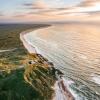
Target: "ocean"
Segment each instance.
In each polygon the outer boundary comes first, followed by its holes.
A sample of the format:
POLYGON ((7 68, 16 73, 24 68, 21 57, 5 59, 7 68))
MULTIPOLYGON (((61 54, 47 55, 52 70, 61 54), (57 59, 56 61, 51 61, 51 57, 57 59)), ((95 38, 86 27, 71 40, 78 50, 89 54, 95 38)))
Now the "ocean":
POLYGON ((38 53, 40 53, 50 61, 54 63, 55 67, 62 71, 64 74, 65 79, 68 81, 73 81, 69 86, 69 88, 76 99, 77 100, 100 100, 100 30, 99 25, 94 24, 82 23, 69 23, 67 24, 55 24, 49 27, 38 29, 25 35, 25 38, 28 42, 30 44, 35 47, 36 47, 38 53))

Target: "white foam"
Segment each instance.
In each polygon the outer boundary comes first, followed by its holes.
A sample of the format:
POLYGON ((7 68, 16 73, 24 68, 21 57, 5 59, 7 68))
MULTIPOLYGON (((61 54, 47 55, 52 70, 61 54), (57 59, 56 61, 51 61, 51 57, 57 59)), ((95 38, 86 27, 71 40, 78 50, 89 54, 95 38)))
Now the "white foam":
POLYGON ((91 81, 95 82, 95 83, 100 85, 100 75, 92 74, 91 77, 92 75, 92 80, 91 81))
MULTIPOLYGON (((66 95, 64 93, 62 88, 61 87, 60 88, 58 84, 60 80, 56 81, 56 82, 54 86, 55 94, 53 100, 67 100, 66 95)), ((74 97, 74 98, 78 98, 78 97, 77 93, 76 95, 75 93, 69 86, 73 84, 74 82, 70 80, 66 80, 65 78, 61 78, 63 79, 63 82, 66 87, 69 91, 74 97)), ((80 99, 76 99, 78 100, 80 99)))
MULTIPOLYGON (((32 43, 27 37, 26 35, 25 39, 26 41, 34 50, 30 52, 34 53, 34 51, 40 54, 41 54, 41 51, 34 45, 32 43)), ((30 50, 29 49, 29 51, 30 51, 30 50)))
POLYGON ((38 30, 31 32, 28 34, 30 38, 33 34, 33 37, 35 37, 35 39, 44 43, 45 46, 45 44, 48 45, 50 47, 51 45, 51 47, 56 49, 58 47, 57 43, 56 43, 53 41, 46 40, 41 38, 38 36, 37 35, 39 30, 38 30))
POLYGON ((68 89, 75 98, 76 98, 79 96, 70 88, 70 84, 71 86, 74 82, 71 80, 67 80, 63 78, 64 82, 68 89))
POLYGON ((26 37, 27 36, 25 35, 30 33, 22 34, 24 33, 20 33, 20 38, 23 43, 24 47, 28 50, 29 53, 36 53, 37 51, 35 47, 31 44, 32 43, 28 41, 26 37))

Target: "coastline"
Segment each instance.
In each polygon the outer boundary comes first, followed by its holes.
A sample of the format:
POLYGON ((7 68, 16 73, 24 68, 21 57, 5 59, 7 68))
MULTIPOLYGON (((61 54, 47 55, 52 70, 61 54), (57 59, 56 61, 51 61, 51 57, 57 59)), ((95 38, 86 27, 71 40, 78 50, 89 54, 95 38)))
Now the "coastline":
MULTIPOLYGON (((69 100, 75 100, 74 96, 73 96, 65 84, 64 80, 63 79, 63 73, 58 73, 62 71, 59 70, 54 68, 54 66, 50 68, 54 71, 54 74, 57 80, 55 82, 54 87, 55 91, 54 89, 55 92, 60 91, 59 93, 63 93, 62 94, 61 98, 62 96, 62 100, 68 99, 69 100), (56 89, 59 88, 59 90, 56 89), (56 74, 57 72, 57 76, 56 74)), ((36 54, 37 56, 38 53, 34 46, 31 45, 27 43, 27 42, 24 37, 24 35, 29 34, 27 33, 31 32, 35 30, 31 29, 20 33, 20 38, 25 48, 26 48, 30 55, 36 54)), ((59 97, 55 97, 59 95, 56 95, 56 92, 53 98, 53 100, 59 100, 59 97)), ((47 65, 48 67, 49 63, 47 62, 45 62, 47 65)), ((42 55, 43 54, 38 54, 40 55, 44 58, 42 55)))
POLYGON ((30 29, 23 31, 20 33, 20 39, 23 44, 24 47, 27 48, 27 49, 29 53, 37 53, 36 48, 35 47, 27 43, 27 41, 25 40, 24 35, 25 35, 38 29, 42 29, 42 28, 45 28, 51 26, 51 25, 46 25, 39 28, 36 28, 36 29, 30 29), (31 52, 29 50, 27 47, 25 47, 26 46, 26 44, 30 46, 31 49, 32 49, 33 51, 31 52), (23 42, 23 41, 25 41, 23 42), (25 43, 26 43, 26 44, 25 43), (34 48, 34 49, 33 49, 34 48), (34 51, 34 52, 33 52, 34 51))
POLYGON ((33 47, 29 44, 27 42, 24 37, 24 35, 25 35, 30 32, 34 30, 31 29, 26 31, 25 31, 21 33, 20 34, 20 39, 22 42, 25 48, 27 48, 27 51, 30 53, 36 53, 35 47, 33 47), (30 49, 32 49, 32 52, 30 52, 30 49))

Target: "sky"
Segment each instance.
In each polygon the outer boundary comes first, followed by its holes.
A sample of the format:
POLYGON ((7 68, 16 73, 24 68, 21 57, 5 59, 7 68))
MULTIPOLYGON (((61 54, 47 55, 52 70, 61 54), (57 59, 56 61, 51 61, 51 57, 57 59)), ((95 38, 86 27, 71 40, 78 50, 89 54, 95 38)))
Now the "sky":
POLYGON ((59 21, 81 21, 79 20, 86 21, 98 21, 100 20, 99 15, 100 17, 100 0, 0 0, 0 23, 5 23, 12 22, 10 23, 17 22, 42 22, 59 21))

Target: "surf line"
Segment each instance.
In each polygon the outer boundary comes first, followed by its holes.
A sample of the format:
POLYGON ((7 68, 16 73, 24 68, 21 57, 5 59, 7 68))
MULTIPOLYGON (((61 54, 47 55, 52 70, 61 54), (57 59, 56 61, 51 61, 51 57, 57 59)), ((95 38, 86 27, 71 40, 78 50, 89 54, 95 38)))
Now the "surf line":
MULTIPOLYGON (((55 93, 52 99, 53 100, 75 100, 75 99, 71 92, 69 91, 67 82, 63 75, 64 75, 62 72, 54 67, 53 63, 51 63, 52 67, 50 67, 50 71, 51 69, 56 78, 56 83, 55 81, 54 89, 55 93)), ((30 54, 34 53, 37 54, 38 54, 38 53, 35 47, 27 41, 25 39, 25 35, 32 31, 33 30, 27 30, 29 31, 25 31, 21 33, 20 34, 20 39, 22 42, 24 46, 30 54)), ((41 55, 40 53, 39 55, 41 55)))

